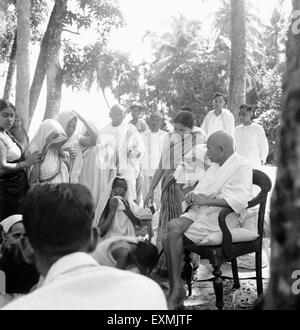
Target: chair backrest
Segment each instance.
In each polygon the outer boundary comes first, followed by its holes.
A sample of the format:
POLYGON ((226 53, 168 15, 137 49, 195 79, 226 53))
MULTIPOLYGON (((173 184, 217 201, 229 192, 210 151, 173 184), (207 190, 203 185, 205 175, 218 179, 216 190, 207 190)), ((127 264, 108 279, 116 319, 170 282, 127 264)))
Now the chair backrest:
POLYGON ((258 226, 258 233, 262 239, 263 236, 265 212, 268 194, 271 191, 272 187, 272 183, 269 177, 263 172, 258 170, 254 170, 253 173, 253 184, 257 186, 261 189, 260 193, 251 201, 249 203, 248 208, 252 208, 258 205, 259 205, 258 226))

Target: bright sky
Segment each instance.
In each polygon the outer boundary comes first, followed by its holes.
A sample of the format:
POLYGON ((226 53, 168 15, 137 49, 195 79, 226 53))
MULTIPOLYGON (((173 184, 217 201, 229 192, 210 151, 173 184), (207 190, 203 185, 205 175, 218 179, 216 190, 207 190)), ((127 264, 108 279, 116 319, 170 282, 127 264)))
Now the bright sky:
MULTIPOLYGON (((111 48, 120 50, 131 54, 132 58, 135 62, 139 62, 144 59, 149 59, 151 56, 151 50, 148 45, 142 42, 143 36, 147 30, 155 31, 160 33, 165 31, 172 17, 181 14, 191 18, 198 18, 205 23, 204 25, 209 32, 209 15, 217 9, 220 4, 220 0, 207 0, 205 1, 197 0, 119 0, 120 7, 127 23, 125 27, 113 33, 110 44, 111 48)), ((109 122, 107 107, 100 92, 95 90, 90 93, 75 93, 70 90, 64 90, 62 105, 62 111, 76 109, 88 119, 93 121, 97 126, 102 127, 109 122)), ((250 0, 260 11, 263 18, 267 18, 271 16, 272 10, 279 0, 250 0)), ((45 93, 44 93, 38 106, 39 110, 35 118, 31 131, 35 131, 38 124, 42 117, 42 112, 45 107, 45 93)), ((87 39, 85 34, 80 39, 86 41, 93 42, 94 35, 89 35, 87 39)), ((291 0, 285 0, 286 9, 290 11, 291 5, 291 0)), ((109 98, 111 106, 115 101, 111 95, 109 98)), ((35 66, 35 62, 31 65, 35 66)))

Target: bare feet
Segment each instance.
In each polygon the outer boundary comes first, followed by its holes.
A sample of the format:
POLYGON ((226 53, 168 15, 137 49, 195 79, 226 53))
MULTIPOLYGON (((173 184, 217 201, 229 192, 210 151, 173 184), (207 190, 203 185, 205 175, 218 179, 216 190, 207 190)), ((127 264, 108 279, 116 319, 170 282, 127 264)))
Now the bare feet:
POLYGON ((182 287, 173 290, 167 298, 168 304, 168 309, 170 310, 174 310, 178 309, 183 306, 184 302, 184 301, 186 298, 186 292, 184 288, 182 287))

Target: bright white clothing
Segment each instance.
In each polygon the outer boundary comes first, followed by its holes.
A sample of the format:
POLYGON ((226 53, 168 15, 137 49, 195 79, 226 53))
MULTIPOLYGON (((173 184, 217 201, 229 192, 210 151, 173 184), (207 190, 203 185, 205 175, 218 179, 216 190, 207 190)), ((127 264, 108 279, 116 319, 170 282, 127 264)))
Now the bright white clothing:
POLYGON ((269 153, 269 145, 263 127, 258 124, 254 123, 248 126, 240 125, 235 130, 235 139, 236 151, 238 154, 247 158, 253 166, 253 167, 257 169, 261 168, 262 164, 266 162, 267 157, 269 153))
MULTIPOLYGON (((132 222, 124 212, 125 206, 120 197, 116 196, 114 198, 119 199, 119 205, 117 210, 115 216, 113 223, 110 229, 107 233, 102 239, 104 240, 111 237, 122 236, 128 236, 135 237, 135 230, 132 222)), ((111 197, 112 187, 116 177, 108 183, 105 189, 102 194, 100 199, 96 206, 94 221, 94 226, 98 226, 101 219, 103 213, 111 197)), ((133 202, 129 202, 132 211, 134 212, 138 209, 137 205, 133 202)), ((124 199, 128 200, 128 191, 124 199)))
POLYGON ((31 184, 36 183, 69 183, 69 174, 68 169, 61 156, 53 146, 55 144, 67 141, 67 136, 62 126, 55 120, 50 119, 44 121, 30 143, 28 151, 33 154, 33 153, 38 152, 42 153, 42 162, 38 165, 32 166, 29 171, 29 180, 31 184))
POLYGON ((126 179, 128 186, 129 201, 133 201, 137 199, 136 184, 136 180, 140 172, 140 161, 144 154, 145 148, 141 135, 134 126, 123 122, 120 126, 114 127, 110 124, 100 131, 97 143, 97 163, 98 167, 101 172, 101 192, 105 189, 110 180, 116 176, 117 174, 126 179))
MULTIPOLYGON (((79 177, 81 173, 83 166, 83 161, 82 150, 79 144, 79 136, 75 133, 74 133, 63 146, 62 149, 65 150, 72 149, 76 150, 77 154, 77 157, 72 162, 70 172, 70 183, 74 183, 75 184, 79 182, 79 177)), ((72 119, 76 118, 76 115, 72 112, 64 112, 58 115, 58 121, 62 126, 63 127, 65 131, 66 129, 68 124, 72 119)))
POLYGON ((0 132, 0 141, 2 141, 6 148, 6 152, 7 162, 13 162, 19 160, 21 157, 21 151, 20 147, 16 144, 8 134, 4 132, 0 132))
POLYGON ((163 148, 165 138, 168 134, 167 132, 160 130, 154 133, 150 131, 144 132, 142 135, 145 147, 145 152, 142 161, 142 168, 144 176, 153 177, 159 165, 163 148))
MULTIPOLYGON (((221 167, 215 163, 207 170, 200 180, 195 190, 195 194, 202 194, 210 198, 225 199, 230 206, 236 213, 228 216, 227 223, 229 228, 237 227, 241 223, 250 215, 246 209, 250 200, 253 198, 252 192, 253 176, 253 172, 251 164, 244 158, 235 153, 221 167)), ((201 241, 210 234, 215 232, 219 232, 218 216, 222 208, 205 206, 201 207, 195 206, 181 217, 188 218, 194 222, 185 234, 188 238, 197 244, 201 244, 201 241)))
POLYGON ((136 128, 140 134, 141 133, 142 133, 148 130, 149 130, 149 126, 141 119, 138 119, 136 123, 134 124, 132 119, 129 123, 136 127, 136 128))
POLYGON ((122 201, 121 202, 121 198, 116 196, 117 197, 112 197, 119 199, 119 205, 117 210, 111 227, 107 233, 103 238, 103 240, 105 240, 111 237, 122 236, 127 236, 134 237, 136 236, 134 226, 132 222, 129 218, 125 213, 125 207, 122 201))
POLYGON ((115 236, 117 237, 112 237, 103 241, 101 241, 98 245, 96 249, 91 255, 100 265, 109 267, 113 267, 115 268, 117 263, 112 254, 113 251, 118 248, 125 248, 129 250, 127 251, 132 251, 131 245, 137 245, 140 240, 136 237, 127 236, 115 236))
POLYGON ((214 133, 222 130, 228 132, 233 138, 234 134, 235 124, 235 120, 233 115, 230 111, 226 109, 222 109, 222 113, 218 116, 217 117, 214 110, 209 112, 205 118, 201 127, 204 131, 206 135, 208 138, 214 133))
POLYGON ((41 288, 25 296, 20 298, 5 306, 3 310, 167 310, 166 301, 163 292, 155 282, 145 277, 129 272, 107 267, 101 266, 90 256, 84 253, 75 253, 66 256, 58 260, 50 269, 41 288))

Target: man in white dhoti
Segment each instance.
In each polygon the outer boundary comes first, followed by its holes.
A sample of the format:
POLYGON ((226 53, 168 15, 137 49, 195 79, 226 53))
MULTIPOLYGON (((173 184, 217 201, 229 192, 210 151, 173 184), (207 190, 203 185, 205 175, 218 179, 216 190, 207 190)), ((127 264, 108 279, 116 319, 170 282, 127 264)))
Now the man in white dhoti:
MULTIPOLYGON (((162 121, 162 117, 160 113, 155 112, 150 115, 149 122, 150 130, 143 133, 142 136, 144 141, 145 147, 145 153, 142 162, 143 186, 142 192, 145 199, 149 191, 151 183, 155 173, 158 168, 162 153, 165 138, 167 137, 168 133, 162 130, 161 131, 162 121)), ((161 186, 162 185, 158 184, 154 192, 154 201, 153 201, 158 209, 160 208, 161 190, 161 186)))
POLYGON ((254 168, 259 169, 265 164, 269 153, 269 146, 264 129, 262 126, 252 121, 253 114, 253 110, 252 106, 245 104, 240 107, 239 116, 242 124, 235 129, 235 140, 236 150, 238 154, 247 158, 253 166, 254 168))
POLYGON ((222 131, 214 133, 208 140, 207 147, 207 155, 213 163, 201 178, 195 190, 186 196, 186 202, 191 206, 190 210, 181 217, 170 222, 168 226, 168 234, 164 246, 167 256, 171 288, 168 301, 170 309, 176 308, 185 297, 185 291, 181 285, 180 268, 183 251, 183 237, 184 235, 196 244, 200 245, 209 234, 220 232, 218 221, 219 212, 225 207, 230 206, 236 213, 227 218, 227 224, 230 229, 238 227, 246 215, 248 203, 252 198, 252 182, 253 176, 251 164, 244 158, 234 153, 234 144, 233 139, 227 132, 222 131))
POLYGON ((100 192, 104 191, 108 183, 117 175, 125 178, 128 184, 129 201, 133 201, 137 199, 136 186, 136 180, 140 171, 140 160, 144 153, 145 148, 142 138, 136 128, 132 125, 124 122, 125 113, 119 104, 112 107, 110 112, 111 124, 102 129, 99 134, 97 146, 98 150, 98 161, 97 163, 101 172, 101 185, 100 192))
POLYGON ((225 103, 225 96, 221 93, 216 93, 213 98, 213 102, 214 110, 209 112, 205 118, 201 127, 204 131, 206 136, 208 137, 214 133, 223 130, 230 134, 233 138, 234 134, 235 124, 235 120, 233 115, 230 110, 224 109, 225 103))
POLYGON ((84 186, 71 184, 62 184, 58 185, 36 185, 28 194, 24 203, 23 220, 27 236, 22 241, 23 252, 29 260, 34 261, 38 271, 45 278, 40 287, 28 295, 18 299, 5 307, 6 310, 157 310, 166 310, 166 302, 163 292, 155 282, 143 276, 99 265, 89 254, 93 252, 97 244, 98 232, 92 225, 94 214, 94 208, 90 192, 84 186))

